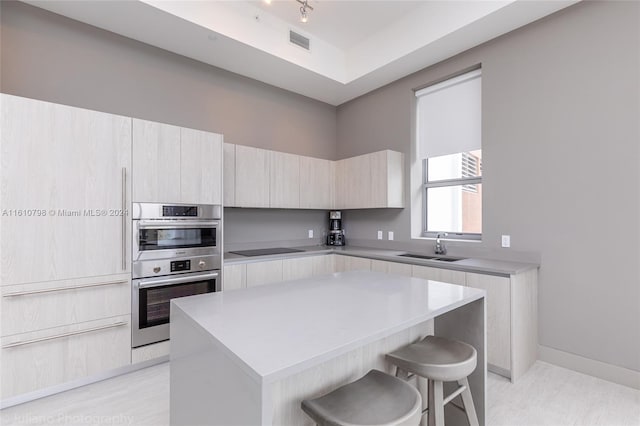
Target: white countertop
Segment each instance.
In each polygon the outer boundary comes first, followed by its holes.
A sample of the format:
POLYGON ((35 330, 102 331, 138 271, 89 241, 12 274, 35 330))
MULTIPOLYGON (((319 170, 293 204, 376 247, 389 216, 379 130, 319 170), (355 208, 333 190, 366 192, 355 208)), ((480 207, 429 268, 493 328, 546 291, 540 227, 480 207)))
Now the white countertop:
POLYGON ((365 271, 353 271, 232 291, 180 298, 172 300, 172 315, 179 310, 198 325, 252 377, 262 383, 275 381, 374 341, 410 327, 483 297, 486 292, 476 289, 415 278, 365 271))
POLYGON ((223 255, 225 264, 232 264, 258 262, 269 260, 327 254, 335 254, 367 258, 401 263, 434 267, 438 268, 505 276, 521 273, 540 267, 537 263, 518 262, 495 259, 478 258, 470 257, 454 262, 450 262, 404 257, 398 255, 408 251, 351 246, 336 247, 320 246, 308 246, 304 247, 291 247, 303 250, 305 252, 248 257, 227 252, 223 255))

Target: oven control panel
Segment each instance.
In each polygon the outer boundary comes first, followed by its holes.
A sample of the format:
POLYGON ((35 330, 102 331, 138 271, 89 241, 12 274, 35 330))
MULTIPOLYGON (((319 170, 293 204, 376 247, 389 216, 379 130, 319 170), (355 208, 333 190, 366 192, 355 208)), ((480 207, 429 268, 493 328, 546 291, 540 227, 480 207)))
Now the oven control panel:
POLYGON ((207 256, 194 256, 170 259, 164 259, 140 261, 133 262, 132 278, 135 279, 170 275, 221 269, 221 258, 219 255, 215 256, 205 255, 207 256))
POLYGON ((170 264, 170 271, 172 272, 189 271, 191 270, 191 260, 182 260, 178 261, 171 261, 170 264))

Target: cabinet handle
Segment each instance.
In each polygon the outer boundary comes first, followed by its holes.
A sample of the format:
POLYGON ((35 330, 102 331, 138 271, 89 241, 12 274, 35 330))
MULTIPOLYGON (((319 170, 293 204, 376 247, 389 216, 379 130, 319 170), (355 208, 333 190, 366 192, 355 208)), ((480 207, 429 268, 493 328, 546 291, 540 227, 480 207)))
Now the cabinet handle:
POLYGON ((3 297, 12 297, 28 295, 55 292, 71 290, 102 286, 128 283, 128 280, 121 280, 117 281, 104 282, 87 284, 77 286, 58 287, 54 288, 33 290, 16 292, 4 294, 3 297))
POLYGON ((123 326, 129 324, 125 321, 121 321, 116 323, 91 328, 77 331, 64 333, 57 335, 16 342, 1 346, 3 350, 4 349, 26 345, 51 340, 92 332, 123 326))
POLYGON ((126 182, 127 180, 126 169, 124 166, 122 169, 122 217, 122 236, 121 234, 122 242, 122 270, 125 271, 127 270, 126 257, 126 226, 128 217, 127 216, 127 195, 126 182))

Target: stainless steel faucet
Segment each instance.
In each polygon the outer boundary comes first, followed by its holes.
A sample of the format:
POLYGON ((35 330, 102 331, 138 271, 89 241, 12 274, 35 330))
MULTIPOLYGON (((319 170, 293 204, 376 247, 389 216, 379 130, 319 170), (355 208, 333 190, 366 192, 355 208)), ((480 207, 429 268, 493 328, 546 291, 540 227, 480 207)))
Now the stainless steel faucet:
POLYGON ((435 254, 440 255, 444 255, 448 252, 445 245, 441 238, 445 237, 449 234, 445 233, 438 233, 436 237, 435 252, 435 254))

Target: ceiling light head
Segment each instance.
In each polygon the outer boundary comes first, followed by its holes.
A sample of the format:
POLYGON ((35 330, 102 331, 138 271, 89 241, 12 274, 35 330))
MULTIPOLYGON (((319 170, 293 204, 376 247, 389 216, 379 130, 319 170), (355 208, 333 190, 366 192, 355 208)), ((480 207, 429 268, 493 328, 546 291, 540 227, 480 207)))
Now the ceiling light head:
POLYGON ((308 22, 308 15, 309 11, 313 11, 313 7, 308 4, 308 0, 295 0, 302 5, 300 8, 300 13, 301 17, 300 20, 303 24, 304 23, 308 22))

